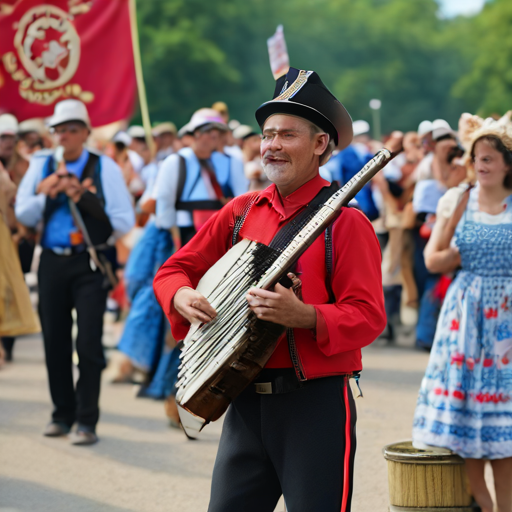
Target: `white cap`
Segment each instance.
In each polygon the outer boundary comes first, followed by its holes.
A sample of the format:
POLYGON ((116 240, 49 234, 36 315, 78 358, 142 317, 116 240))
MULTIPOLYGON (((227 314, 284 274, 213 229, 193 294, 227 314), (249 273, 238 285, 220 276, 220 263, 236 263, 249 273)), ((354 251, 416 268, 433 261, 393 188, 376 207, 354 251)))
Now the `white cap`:
POLYGON ((233 132, 233 137, 236 139, 244 139, 252 135, 256 135, 259 133, 258 132, 248 125, 240 125, 234 129, 233 132))
POLYGON ((39 134, 39 135, 43 135, 46 131, 44 123, 41 118, 34 118, 30 119, 20 122, 18 128, 18 132, 21 133, 35 132, 39 134))
POLYGON ((370 132, 370 126, 368 122, 363 120, 357 120, 353 122, 353 136, 356 136, 366 134, 370 132))
POLYGON ((143 127, 139 125, 133 125, 128 128, 127 133, 131 138, 141 138, 145 139, 146 137, 146 133, 143 127))
POLYGON ((54 115, 49 119, 48 124, 49 127, 54 127, 60 124, 72 121, 81 121, 90 129, 90 122, 88 113, 85 104, 78 100, 74 99, 68 99, 57 103, 54 110, 54 115))
POLYGON ((428 120, 424 120, 419 124, 417 132, 419 137, 423 137, 429 133, 431 133, 433 129, 433 124, 432 122, 428 120))
POLYGON ((434 130, 440 128, 444 128, 452 130, 449 124, 446 120, 442 119, 437 119, 432 122, 432 130, 434 130))
POLYGON ((179 130, 177 134, 178 138, 182 138, 184 136, 188 134, 190 135, 192 133, 189 128, 189 124, 188 123, 179 129, 179 130))
POLYGON ((112 140, 114 143, 118 142, 124 144, 125 146, 129 146, 130 145, 132 141, 132 136, 131 138, 129 134, 124 131, 118 131, 114 136, 112 140))
POLYGON ((235 119, 231 119, 228 123, 228 125, 229 129, 233 131, 234 130, 239 126, 242 124, 237 120, 235 119))
POLYGON ((222 130, 227 130, 228 126, 224 120, 216 110, 209 108, 202 108, 197 111, 193 114, 189 123, 188 124, 188 130, 192 133, 196 130, 202 126, 210 124, 216 128, 222 130))
POLYGON ((2 114, 0 117, 0 135, 16 135, 18 132, 18 122, 15 116, 11 114, 2 114))
POLYGON ((442 119, 435 119, 432 124, 433 129, 432 132, 432 139, 436 140, 446 135, 455 135, 448 122, 442 119))

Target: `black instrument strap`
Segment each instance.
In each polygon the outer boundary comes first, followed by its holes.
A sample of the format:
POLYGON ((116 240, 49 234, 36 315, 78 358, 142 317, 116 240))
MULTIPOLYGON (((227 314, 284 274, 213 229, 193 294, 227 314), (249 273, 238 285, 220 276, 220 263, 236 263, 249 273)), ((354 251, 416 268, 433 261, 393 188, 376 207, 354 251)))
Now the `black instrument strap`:
POLYGON ((335 184, 332 184, 328 187, 323 187, 308 205, 289 222, 278 231, 269 245, 269 247, 282 251, 286 248, 289 243, 306 225, 329 198, 339 189, 335 184))
POLYGON ((329 296, 329 302, 334 304, 335 300, 334 293, 332 289, 332 285, 333 261, 334 257, 333 238, 332 234, 333 226, 334 225, 330 224, 325 231, 325 263, 326 275, 325 280, 326 288, 328 292, 329 296))
POLYGON ((233 230, 232 239, 232 246, 239 242, 239 234, 242 227, 252 207, 257 201, 259 197, 259 193, 255 193, 250 199, 245 206, 242 211, 241 215, 236 216, 233 230))

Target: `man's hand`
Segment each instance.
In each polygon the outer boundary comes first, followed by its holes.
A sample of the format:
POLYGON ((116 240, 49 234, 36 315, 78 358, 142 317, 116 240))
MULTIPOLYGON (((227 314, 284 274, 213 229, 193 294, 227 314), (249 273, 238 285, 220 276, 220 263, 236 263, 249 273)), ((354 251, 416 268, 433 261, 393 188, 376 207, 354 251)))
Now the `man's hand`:
POLYGON ((50 195, 50 192, 58 185, 59 181, 59 176, 54 173, 52 174, 40 182, 36 190, 37 194, 41 193, 46 195, 50 195))
POLYGON ((401 152, 403 149, 403 142, 404 136, 403 132, 399 131, 393 131, 390 137, 386 142, 385 146, 390 152, 395 153, 401 152))
MULTIPOLYGON (((300 300, 292 289, 287 289, 278 283, 274 288, 274 292, 257 288, 251 288, 246 295, 250 308, 256 315, 259 319, 271 322, 292 328, 302 328, 311 329, 316 327, 316 311, 313 306, 305 304, 300 300)), ((294 283, 294 288, 297 278, 291 274, 289 275, 294 283)))
POLYGON ((187 287, 183 287, 178 290, 175 295, 173 301, 174 306, 178 312, 187 320, 191 323, 198 320, 201 322, 206 323, 217 317, 217 313, 203 295, 195 290, 187 287))

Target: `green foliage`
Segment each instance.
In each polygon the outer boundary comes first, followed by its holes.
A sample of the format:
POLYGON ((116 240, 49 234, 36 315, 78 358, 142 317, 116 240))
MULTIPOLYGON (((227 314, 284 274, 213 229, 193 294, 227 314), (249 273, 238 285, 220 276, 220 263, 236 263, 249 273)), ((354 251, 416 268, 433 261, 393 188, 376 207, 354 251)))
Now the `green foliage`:
POLYGON ((461 76, 453 88, 453 95, 460 98, 464 98, 474 105, 479 114, 486 116, 496 113, 501 114, 512 108, 512 33, 510 29, 512 25, 512 3, 508 0, 496 0, 486 5, 480 16, 474 19, 471 34, 466 38, 468 45, 465 50, 466 58, 472 63, 469 72, 461 76))
POLYGON ((496 0, 486 7, 480 16, 447 20, 438 18, 436 0, 241 0, 138 0, 138 12, 142 58, 150 112, 153 121, 173 120, 180 126, 187 122, 194 110, 220 100, 228 103, 232 117, 255 126, 254 112, 258 105, 271 98, 274 85, 269 65, 266 41, 279 23, 283 23, 292 66, 317 71, 336 96, 344 103, 354 119, 372 120, 368 101, 374 97, 382 100, 382 123, 384 131, 415 129, 422 119, 445 118, 454 126, 462 111, 503 111, 512 105, 512 74, 509 64, 512 60, 512 37, 507 30, 512 20, 512 3, 508 0, 496 0))

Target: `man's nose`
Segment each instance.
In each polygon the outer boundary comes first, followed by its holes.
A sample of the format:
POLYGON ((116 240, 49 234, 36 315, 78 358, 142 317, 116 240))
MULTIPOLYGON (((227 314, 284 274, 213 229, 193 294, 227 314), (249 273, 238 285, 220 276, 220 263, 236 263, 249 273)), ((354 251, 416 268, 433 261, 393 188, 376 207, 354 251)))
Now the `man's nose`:
POLYGON ((274 151, 277 150, 282 149, 282 143, 281 138, 277 135, 271 139, 269 149, 274 151))

